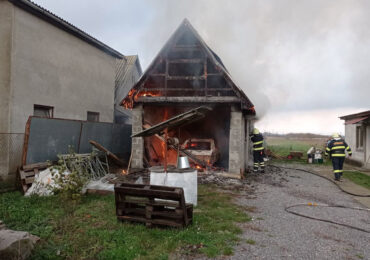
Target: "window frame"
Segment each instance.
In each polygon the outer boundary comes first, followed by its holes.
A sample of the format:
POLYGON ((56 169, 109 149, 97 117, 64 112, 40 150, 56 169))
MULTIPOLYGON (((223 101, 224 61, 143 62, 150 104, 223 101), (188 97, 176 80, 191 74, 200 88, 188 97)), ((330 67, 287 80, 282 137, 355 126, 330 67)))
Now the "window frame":
POLYGON ((100 122, 100 113, 98 112, 91 111, 87 111, 87 115, 86 120, 88 122, 100 122), (89 115, 97 116, 97 120, 89 120, 89 115))
POLYGON ((43 117, 44 118, 54 118, 54 107, 52 106, 48 106, 44 105, 34 104, 33 109, 33 116, 43 117), (43 110, 48 110, 49 114, 49 116, 45 116, 35 115, 35 111, 36 109, 43 110))
POLYGON ((365 136, 365 127, 362 125, 356 125, 356 150, 358 151, 362 151, 364 150, 365 136))

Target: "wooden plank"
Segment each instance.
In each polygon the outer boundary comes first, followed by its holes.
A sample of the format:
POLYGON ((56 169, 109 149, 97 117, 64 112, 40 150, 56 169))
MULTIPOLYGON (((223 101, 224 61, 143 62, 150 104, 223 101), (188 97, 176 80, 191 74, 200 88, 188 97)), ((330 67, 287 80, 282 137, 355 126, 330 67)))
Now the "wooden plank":
POLYGON ((169 191, 162 191, 154 190, 156 191, 150 190, 146 190, 138 188, 120 188, 115 190, 117 191, 115 192, 120 192, 126 195, 139 196, 146 197, 150 197, 162 199, 178 199, 180 198, 179 194, 169 191))
POLYGON ((24 172, 26 171, 21 170, 19 171, 20 175, 20 178, 23 179, 27 178, 28 177, 36 175, 34 173, 34 171, 24 172))
POLYGON ((183 219, 183 212, 178 213, 174 211, 154 211, 150 213, 152 214, 151 215, 155 216, 159 216, 172 218, 177 219, 183 219))
MULTIPOLYGON (((173 191, 177 188, 180 188, 178 187, 174 187, 158 185, 149 185, 151 190, 162 190, 173 191)), ((116 184, 116 187, 136 187, 143 188, 148 185, 144 184, 141 184, 127 183, 120 183, 116 184)))
POLYGON ((25 171, 30 171, 36 168, 40 169, 44 169, 50 166, 51 164, 48 162, 43 162, 41 163, 37 163, 25 165, 22 166, 22 169, 25 171))
POLYGON ((120 166, 125 166, 125 163, 121 160, 114 154, 108 150, 100 144, 95 141, 91 140, 89 140, 90 145, 91 144, 101 151, 105 152, 109 158, 113 160, 114 162, 120 166))
POLYGON ((32 184, 33 183, 35 178, 33 177, 29 177, 24 180, 25 182, 25 184, 32 184))

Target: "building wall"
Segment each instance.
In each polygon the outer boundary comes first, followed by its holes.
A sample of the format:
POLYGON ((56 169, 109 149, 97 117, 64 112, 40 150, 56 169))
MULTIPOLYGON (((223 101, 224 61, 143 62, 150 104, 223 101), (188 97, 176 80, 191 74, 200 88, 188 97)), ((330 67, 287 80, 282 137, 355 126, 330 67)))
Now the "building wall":
POLYGON ((365 160, 364 167, 370 169, 370 125, 369 125, 367 126, 366 127, 366 145, 365 160))
POLYGON ((33 104, 45 105, 54 107, 54 117, 71 119, 86 120, 87 111, 100 112, 100 122, 113 122, 113 107, 115 80, 115 58, 94 47, 82 40, 62 30, 19 8, 14 7, 13 47, 12 56, 12 84, 11 131, 23 132, 28 116, 33 114, 33 104))
POLYGON ((9 150, 9 118, 10 92, 10 71, 11 61, 10 57, 11 49, 12 41, 11 43, 13 13, 12 4, 6 1, 0 1, 0 147, 1 145, 0 154, 0 181, 4 180, 8 172, 9 150))
POLYGON ((17 166, 19 166, 22 152, 23 136, 27 119, 33 112, 34 104, 50 106, 54 107, 54 117, 59 118, 87 120, 87 111, 100 112, 100 122, 113 122, 114 114, 115 62, 114 57, 76 37, 21 9, 6 1, 0 0, 0 147, 0 182, 14 176, 17 166))
POLYGON ((364 150, 360 150, 356 148, 356 124, 348 124, 346 125, 345 126, 345 139, 348 145, 351 147, 352 151, 352 158, 350 158, 359 162, 364 163, 365 152, 365 148, 364 150))

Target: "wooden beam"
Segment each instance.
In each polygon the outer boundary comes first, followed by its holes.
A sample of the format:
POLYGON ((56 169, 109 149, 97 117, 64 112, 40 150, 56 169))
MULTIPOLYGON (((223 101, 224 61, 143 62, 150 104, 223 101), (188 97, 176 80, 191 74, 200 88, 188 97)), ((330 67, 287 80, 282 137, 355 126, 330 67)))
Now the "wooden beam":
POLYGON ((173 59, 168 61, 170 62, 168 63, 200 63, 204 62, 204 59, 173 59))
POLYGON ((181 103, 183 102, 190 103, 240 103, 240 98, 233 96, 223 96, 217 97, 219 96, 207 97, 182 97, 184 96, 178 97, 149 97, 145 97, 143 96, 138 98, 137 103, 160 103, 164 102, 181 103))
POLYGON ((205 94, 207 97, 207 92, 208 86, 207 81, 208 83, 207 76, 208 78, 207 65, 207 60, 206 58, 203 62, 205 63, 203 63, 204 65, 204 69, 205 85, 205 94))
POLYGON ((169 75, 168 70, 169 66, 168 59, 166 59, 165 72, 165 90, 164 94, 165 92, 165 97, 167 97, 167 82, 169 75))
POLYGON ((202 76, 168 76, 167 79, 170 80, 205 80, 205 76, 204 75, 202 76))

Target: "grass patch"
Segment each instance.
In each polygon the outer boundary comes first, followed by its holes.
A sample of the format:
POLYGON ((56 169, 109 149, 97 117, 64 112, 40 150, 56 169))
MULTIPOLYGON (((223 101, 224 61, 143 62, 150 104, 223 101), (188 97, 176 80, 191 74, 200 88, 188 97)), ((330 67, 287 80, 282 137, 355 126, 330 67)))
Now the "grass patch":
POLYGON ((193 225, 184 229, 156 228, 148 229, 143 225, 118 222, 115 215, 114 195, 104 196, 93 195, 83 196, 79 204, 71 204, 63 202, 59 196, 45 197, 24 197, 18 192, 5 193, 0 195, 0 218, 11 229, 27 231, 40 237, 41 241, 37 246, 33 254, 32 259, 129 259, 166 259, 174 252, 186 255, 190 247, 194 248, 191 253, 202 254, 212 257, 219 255, 231 255, 233 246, 239 239, 238 235, 243 232, 234 222, 245 222, 251 219, 239 207, 231 203, 232 196, 218 192, 211 186, 200 185, 198 190, 199 196, 198 206, 194 214, 193 225))
POLYGON ((253 245, 257 244, 255 243, 257 242, 251 239, 247 239, 246 242, 248 244, 253 245))
MULTIPOLYGON (((270 137, 269 135, 266 139, 267 146, 266 148, 271 150, 275 154, 285 158, 289 155, 291 151, 296 151, 304 153, 302 159, 273 159, 282 163, 307 164, 307 151, 313 146, 321 149, 324 151, 326 143, 326 138, 299 138, 283 137, 285 136, 279 137, 270 137)), ((324 160, 324 165, 329 165, 331 164, 330 160, 324 160)))
POLYGON ((368 189, 370 189, 370 176, 367 175, 360 172, 354 171, 344 171, 343 176, 345 178, 359 185, 368 189))

